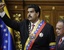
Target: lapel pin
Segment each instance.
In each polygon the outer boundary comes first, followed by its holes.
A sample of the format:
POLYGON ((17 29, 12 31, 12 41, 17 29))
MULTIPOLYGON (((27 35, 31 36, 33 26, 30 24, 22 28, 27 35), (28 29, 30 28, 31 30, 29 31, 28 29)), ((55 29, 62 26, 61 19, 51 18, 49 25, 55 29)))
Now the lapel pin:
POLYGON ((39 37, 43 37, 43 33, 41 33, 40 32, 39 37))

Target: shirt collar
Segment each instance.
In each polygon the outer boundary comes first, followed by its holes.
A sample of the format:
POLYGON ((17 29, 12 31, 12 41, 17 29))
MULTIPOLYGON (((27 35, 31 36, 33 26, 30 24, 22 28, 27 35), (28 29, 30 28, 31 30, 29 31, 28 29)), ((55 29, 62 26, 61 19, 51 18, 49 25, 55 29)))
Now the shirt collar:
POLYGON ((31 26, 32 25, 34 24, 35 26, 40 20, 39 19, 34 23, 31 22, 31 26))

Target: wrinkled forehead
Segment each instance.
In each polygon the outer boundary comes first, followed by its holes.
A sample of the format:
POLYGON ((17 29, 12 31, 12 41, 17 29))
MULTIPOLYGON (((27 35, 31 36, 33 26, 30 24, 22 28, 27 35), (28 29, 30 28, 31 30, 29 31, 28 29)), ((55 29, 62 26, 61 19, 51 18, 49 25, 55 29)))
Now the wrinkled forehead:
POLYGON ((63 22, 58 22, 56 25, 56 27, 64 27, 64 26, 63 22))

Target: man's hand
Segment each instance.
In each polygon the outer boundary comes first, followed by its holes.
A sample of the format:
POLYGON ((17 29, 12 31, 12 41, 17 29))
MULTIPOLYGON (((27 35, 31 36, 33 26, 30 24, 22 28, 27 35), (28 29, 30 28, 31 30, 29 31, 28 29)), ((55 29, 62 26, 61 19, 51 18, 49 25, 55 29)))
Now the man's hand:
POLYGON ((4 12, 3 11, 5 4, 6 3, 0 2, 0 12, 4 12))

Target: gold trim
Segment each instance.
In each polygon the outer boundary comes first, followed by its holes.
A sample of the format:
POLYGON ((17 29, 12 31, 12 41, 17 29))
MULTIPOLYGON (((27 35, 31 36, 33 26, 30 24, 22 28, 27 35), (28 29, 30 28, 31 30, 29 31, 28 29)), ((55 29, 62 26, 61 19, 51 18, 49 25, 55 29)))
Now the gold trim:
POLYGON ((56 45, 56 42, 52 42, 48 45, 51 46, 56 45))

